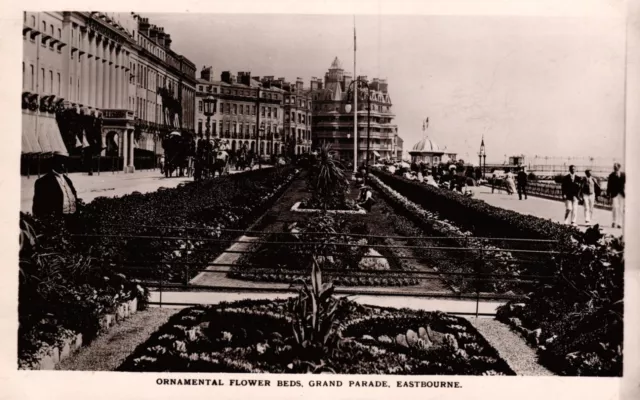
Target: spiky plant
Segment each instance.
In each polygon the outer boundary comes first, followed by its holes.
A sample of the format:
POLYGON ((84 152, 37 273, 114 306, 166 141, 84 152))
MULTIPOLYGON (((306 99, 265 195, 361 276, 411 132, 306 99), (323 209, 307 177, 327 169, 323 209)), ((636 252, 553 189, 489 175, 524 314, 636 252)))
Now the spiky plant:
POLYGON ((330 144, 323 144, 319 149, 318 153, 312 161, 308 178, 308 183, 314 199, 319 203, 324 211, 334 202, 339 201, 344 201, 346 191, 348 187, 348 179, 346 175, 344 166, 332 150, 330 144))

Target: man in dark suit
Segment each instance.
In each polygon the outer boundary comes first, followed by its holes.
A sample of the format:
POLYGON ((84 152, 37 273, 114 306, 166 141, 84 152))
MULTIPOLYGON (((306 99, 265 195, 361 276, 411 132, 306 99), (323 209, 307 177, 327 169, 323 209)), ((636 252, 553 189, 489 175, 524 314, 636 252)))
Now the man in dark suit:
POLYGON ((40 218, 56 217, 63 218, 73 217, 77 211, 77 192, 72 182, 64 173, 65 169, 64 164, 67 158, 65 154, 56 151, 53 156, 52 160, 51 171, 35 181, 35 186, 32 211, 34 216, 40 218))
POLYGON ((612 223, 612 227, 622 228, 622 223, 624 219, 624 210, 625 188, 626 178, 624 172, 620 171, 621 167, 621 163, 614 163, 614 171, 609 175, 607 183, 607 194, 612 202, 612 215, 613 219, 612 223))
POLYGON ((572 164, 569 168, 569 174, 564 177, 562 181, 562 195, 565 202, 565 224, 576 225, 577 213, 579 202, 580 184, 581 180, 575 173, 575 168, 572 164))
POLYGON ((527 194, 526 190, 528 182, 527 173, 526 175, 525 167, 521 167, 518 173, 516 178, 517 186, 517 191, 519 196, 519 200, 523 200, 522 199, 523 194, 526 201, 527 198, 527 194))

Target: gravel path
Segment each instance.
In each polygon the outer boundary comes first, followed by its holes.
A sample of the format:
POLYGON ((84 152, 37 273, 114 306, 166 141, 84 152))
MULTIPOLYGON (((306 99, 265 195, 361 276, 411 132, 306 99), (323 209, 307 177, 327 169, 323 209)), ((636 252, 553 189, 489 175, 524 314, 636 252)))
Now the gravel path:
POLYGON ((83 348, 77 353, 61 362, 56 369, 61 370, 96 371, 111 371, 116 369, 135 349, 139 345, 145 341, 163 324, 167 321, 169 317, 178 311, 177 309, 159 308, 151 308, 147 310, 138 312, 121 323, 116 325, 89 345, 83 348))
POLYGON ((510 330, 508 326, 494 319, 483 319, 469 318, 470 322, 487 341, 490 345, 496 349, 502 359, 504 359, 511 368, 517 375, 524 376, 553 376, 555 375, 539 364, 535 350, 528 346, 522 338, 516 333, 510 330))

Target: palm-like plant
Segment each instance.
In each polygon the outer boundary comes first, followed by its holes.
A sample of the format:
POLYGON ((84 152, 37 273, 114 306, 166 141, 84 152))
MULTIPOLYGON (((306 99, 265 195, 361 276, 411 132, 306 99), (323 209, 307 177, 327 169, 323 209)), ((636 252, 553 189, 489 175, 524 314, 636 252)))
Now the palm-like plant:
POLYGON ((323 144, 320 148, 317 154, 311 163, 308 181, 309 187, 312 192, 314 199, 318 201, 323 209, 326 210, 331 202, 337 200, 344 200, 346 190, 348 187, 348 181, 343 164, 336 158, 330 144, 323 144))

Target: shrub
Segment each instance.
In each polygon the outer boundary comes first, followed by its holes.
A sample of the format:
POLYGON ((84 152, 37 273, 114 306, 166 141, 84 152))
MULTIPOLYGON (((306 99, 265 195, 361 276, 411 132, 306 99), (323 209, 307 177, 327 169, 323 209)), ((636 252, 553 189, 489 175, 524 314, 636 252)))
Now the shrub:
POLYGON ((562 181, 564 177, 564 175, 560 174, 556 174, 553 179, 555 183, 559 183, 558 184, 562 183, 562 181))
POLYGON ((55 220, 38 220, 21 213, 20 217, 21 237, 20 256, 18 354, 21 367, 29 368, 31 364, 37 361, 36 354, 43 345, 58 345, 69 331, 82 334, 84 343, 88 343, 98 334, 100 315, 114 312, 115 307, 122 302, 137 299, 139 308, 144 310, 148 297, 148 291, 139 286, 136 282, 100 263, 75 249, 66 229, 55 220))
POLYGON ((532 172, 531 171, 528 175, 528 180, 531 181, 537 181, 538 179, 536 175, 532 172))
POLYGON ((547 367, 562 375, 609 376, 622 376, 623 306, 624 244, 623 240, 602 235, 596 226, 575 237, 572 247, 557 265, 557 273, 561 278, 553 285, 546 285, 529 294, 525 300, 517 304, 509 303, 498 310, 497 318, 523 333, 538 350, 540 359, 547 367))

